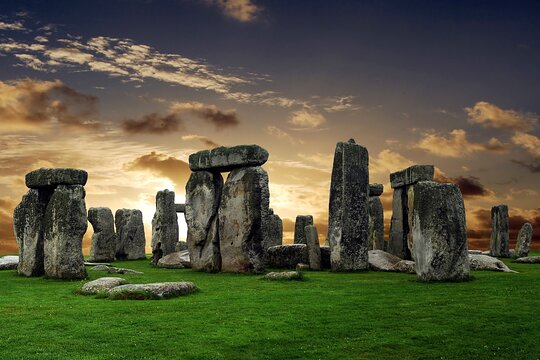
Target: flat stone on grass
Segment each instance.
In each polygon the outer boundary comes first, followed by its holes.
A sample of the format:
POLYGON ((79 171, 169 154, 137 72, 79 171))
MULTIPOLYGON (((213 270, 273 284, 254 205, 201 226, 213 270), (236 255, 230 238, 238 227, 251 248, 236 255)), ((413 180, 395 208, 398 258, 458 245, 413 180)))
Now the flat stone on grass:
POLYGON ((470 269, 474 271, 474 270, 478 271, 480 270, 493 271, 510 272, 514 273, 517 271, 512 270, 507 266, 500 260, 496 258, 487 255, 469 254, 469 259, 470 269))
POLYGON ((536 264, 540 264, 540 256, 530 256, 528 257, 524 257, 518 258, 513 262, 519 263, 536 264))
POLYGON ((127 283, 127 280, 117 277, 103 277, 86 283, 81 287, 80 293, 84 295, 93 295, 106 291, 110 290, 110 289, 127 283))
POLYGON ((17 269, 17 266, 19 262, 19 257, 17 256, 3 256, 5 257, 0 257, 0 270, 10 270, 17 269))
POLYGON ((303 279, 303 275, 301 272, 297 271, 287 271, 285 272, 271 272, 265 275, 264 278, 265 280, 276 281, 302 281, 303 279))
POLYGON ((109 290, 109 298, 115 300, 155 300, 171 298, 187 295, 195 292, 197 288, 194 283, 190 282, 161 282, 163 283, 135 284, 120 285, 109 290))

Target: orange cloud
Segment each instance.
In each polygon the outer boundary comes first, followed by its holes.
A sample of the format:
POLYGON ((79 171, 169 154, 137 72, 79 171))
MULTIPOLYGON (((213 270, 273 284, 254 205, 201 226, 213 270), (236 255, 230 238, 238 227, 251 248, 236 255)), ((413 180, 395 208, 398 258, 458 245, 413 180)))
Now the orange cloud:
POLYGON ((124 165, 124 169, 128 171, 148 171, 158 176, 168 178, 180 189, 184 188, 191 174, 189 164, 175 157, 153 151, 150 153, 137 158, 131 162, 124 165))
POLYGON ((223 12, 227 16, 237 21, 242 22, 252 22, 256 20, 259 14, 262 10, 262 8, 254 3, 250 0, 206 0, 207 3, 218 6, 223 12))
POLYGON ((445 157, 450 157, 457 158, 465 156, 475 152, 492 152, 499 153, 508 151, 508 146, 495 138, 491 138, 486 144, 468 142, 466 130, 456 129, 450 132, 448 136, 442 135, 432 131, 423 133, 421 139, 418 143, 413 145, 414 148, 421 149, 434 155, 445 157))
POLYGON ((470 108, 468 107, 464 109, 468 116, 471 123, 479 124, 485 127, 489 127, 519 131, 524 131, 532 129, 536 124, 538 120, 538 115, 531 113, 524 113, 512 110, 505 110, 500 108, 495 105, 485 101, 480 101, 470 108))

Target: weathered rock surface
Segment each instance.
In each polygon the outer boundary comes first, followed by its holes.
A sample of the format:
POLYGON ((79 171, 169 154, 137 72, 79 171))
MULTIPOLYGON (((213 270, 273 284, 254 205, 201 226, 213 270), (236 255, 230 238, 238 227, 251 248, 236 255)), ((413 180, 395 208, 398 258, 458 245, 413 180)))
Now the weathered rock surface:
POLYGON ((409 188, 408 196, 410 213, 412 248, 418 278, 423 281, 456 281, 469 279, 469 260, 467 246, 465 211, 462 195, 458 187, 453 184, 443 184, 430 181, 423 181, 409 188))
POLYGON ((114 261, 116 248, 116 236, 114 226, 114 218, 112 212, 109 208, 100 207, 98 208, 90 208, 88 211, 88 221, 92 224, 94 232, 91 242, 90 259, 91 262, 109 262, 114 261))
POLYGON ((393 192, 392 213, 390 228, 390 237, 388 245, 388 252, 403 259, 411 259, 412 257, 408 243, 409 231, 410 231, 408 219, 409 219, 409 214, 407 194, 408 192, 406 187, 402 187, 398 188, 395 188, 393 192))
POLYGON ((91 270, 96 271, 108 271, 108 269, 112 266, 104 264, 100 264, 92 267, 91 270))
POLYGON ((179 238, 179 229, 175 203, 175 195, 174 191, 164 190, 158 192, 156 196, 156 211, 152 220, 152 236, 151 247, 154 252, 160 242, 161 248, 163 252, 163 256, 173 253, 179 238))
POLYGON ((0 270, 12 270, 17 269, 17 268, 19 261, 19 256, 2 256, 4 257, 0 257, 0 270))
POLYGON ((190 294, 198 290, 194 283, 190 282, 163 282, 161 283, 137 284, 128 284, 115 287, 109 290, 109 298, 118 300, 141 299, 163 299, 177 297, 190 294))
POLYGON ((269 199, 268 176, 265 170, 260 167, 249 167, 233 170, 229 175, 223 189, 219 211, 219 225, 220 247, 222 259, 222 271, 229 272, 261 272, 263 268, 263 241, 266 229, 265 222, 269 212, 269 199))
POLYGON ((317 229, 314 225, 307 225, 305 228, 305 232, 307 247, 308 248, 309 268, 313 270, 321 270, 322 267, 321 262, 321 253, 320 246, 317 229))
POLYGON ((175 204, 175 211, 178 213, 185 213, 185 204, 175 204))
POLYGON ((369 266, 368 259, 368 226, 369 210, 368 197, 369 186, 368 153, 367 149, 357 144, 352 139, 347 142, 339 142, 336 147, 334 158, 331 181, 329 208, 329 218, 328 239, 331 249, 331 258, 332 270, 337 271, 367 270, 369 266))
POLYGON ((515 249, 515 256, 519 258, 523 257, 527 257, 530 250, 530 245, 532 241, 533 229, 531 223, 525 223, 520 230, 518 236, 515 249))
POLYGON ((289 245, 284 245, 271 247, 267 249, 264 260, 267 267, 274 268, 280 268, 295 269, 298 263, 309 263, 308 249, 306 244, 291 244, 289 245))
POLYGON ((519 263, 536 264, 540 264, 540 256, 531 256, 527 257, 523 257, 515 259, 514 262, 519 263))
POLYGON ((322 246, 320 247, 321 255, 321 265, 322 269, 331 269, 331 260, 330 262, 331 254, 331 250, 329 246, 322 246))
POLYGON ((117 235, 116 254, 116 258, 120 260, 128 260, 145 259, 145 246, 146 242, 142 214, 141 210, 133 209, 118 209, 115 214, 115 222, 117 235))
POLYGON ((368 250, 384 250, 384 212, 382 202, 378 196, 374 196, 369 198, 369 220, 368 243, 368 250))
POLYGON ((86 270, 84 266, 84 260, 82 252, 82 240, 87 228, 87 215, 85 201, 85 191, 83 185, 59 185, 54 191, 46 210, 45 217, 44 265, 45 273, 48 277, 62 279, 81 279, 86 278, 86 270))
POLYGON ((127 280, 117 277, 104 277, 88 282, 83 285, 80 292, 84 295, 94 295, 100 292, 104 292, 117 286, 122 285, 127 283, 127 280))
POLYGON ((469 254, 470 269, 474 271, 486 270, 489 271, 514 272, 516 272, 509 268, 500 260, 496 258, 487 255, 469 254))
POLYGON ((275 246, 282 245, 283 231, 283 223, 281 218, 276 214, 274 214, 273 209, 270 208, 266 223, 265 237, 263 241, 263 248, 265 252, 269 247, 275 246))
POLYGON ((189 251, 185 250, 180 252, 175 252, 165 256, 159 260, 157 266, 161 268, 190 268, 191 264, 189 255, 189 251))
POLYGON ((220 147, 209 150, 200 151, 189 156, 189 164, 192 171, 199 171, 226 172, 245 167, 251 167, 263 165, 268 159, 269 153, 264 149, 257 145, 242 145, 231 147, 220 147))
POLYGON ((416 273, 415 268, 415 263, 414 261, 406 260, 401 260, 395 264, 393 270, 393 271, 398 272, 414 274, 416 273))
POLYGON ((52 194, 52 191, 45 189, 30 189, 24 196, 14 211, 14 231, 19 250, 19 255, 18 274, 26 276, 40 276, 44 274, 44 244, 45 216, 46 208, 52 194))
POLYGON ((469 255, 470 254, 481 255, 483 254, 483 251, 479 250, 468 250, 469 255))
POLYGON ((125 268, 109 267, 108 266, 107 272, 113 274, 124 274, 141 275, 144 273, 134 270, 125 268))
POLYGON ((385 252, 381 250, 370 250, 369 253, 369 264, 371 269, 377 271, 394 271, 394 267, 397 263, 401 261, 401 259, 389 253, 385 252))
POLYGON ((86 171, 78 169, 64 168, 41 168, 26 174, 26 187, 32 188, 55 187, 59 185, 85 185, 87 181, 88 175, 86 171))
POLYGON ((296 271, 305 271, 310 270, 310 265, 308 264, 300 263, 296 265, 296 271))
POLYGON ((383 184, 377 183, 371 183, 373 184, 369 184, 369 196, 371 197, 378 196, 382 195, 384 188, 383 184))
POLYGON ((310 215, 297 215, 295 223, 294 238, 294 244, 304 244, 308 243, 306 242, 305 227, 309 225, 313 225, 313 217, 310 215))
POLYGON ((199 271, 217 272, 221 270, 222 263, 222 259, 220 251, 220 242, 218 228, 218 212, 223 186, 223 177, 218 173, 214 173, 202 171, 192 173, 186 185, 186 202, 185 217, 188 228, 187 241, 192 269, 199 271))
POLYGON ((429 181, 433 180, 434 174, 434 165, 414 165, 410 167, 400 171, 395 172, 390 174, 391 187, 394 188, 404 187, 405 186, 414 184, 421 181, 429 181))
POLYGON ((175 246, 175 252, 179 252, 181 251, 188 250, 188 246, 186 241, 178 241, 175 246))
POLYGON ((499 205, 492 207, 491 211, 492 225, 492 230, 490 244, 490 255, 498 257, 509 257, 509 226, 508 209, 507 205, 499 205))
POLYGON ((275 280, 297 280, 295 281, 303 280, 303 276, 301 272, 297 271, 289 271, 285 272, 271 272, 265 275, 264 279, 272 281, 275 280))

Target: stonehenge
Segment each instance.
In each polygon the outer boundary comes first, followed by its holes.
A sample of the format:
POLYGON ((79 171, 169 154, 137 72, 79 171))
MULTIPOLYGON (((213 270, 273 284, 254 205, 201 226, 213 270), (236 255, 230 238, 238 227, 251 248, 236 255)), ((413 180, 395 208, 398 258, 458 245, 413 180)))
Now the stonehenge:
POLYGON ((530 250, 530 245, 532 240, 533 230, 531 223, 525 223, 519 231, 518 236, 516 243, 515 250, 515 257, 520 258, 527 257, 530 250))
POLYGON ((295 223, 294 236, 294 244, 307 244, 305 231, 305 227, 309 225, 313 225, 313 216, 309 215, 297 215, 295 223))
POLYGON ((491 212, 492 226, 492 230, 490 242, 490 255, 496 257, 510 257, 509 246, 509 229, 508 206, 503 204, 492 207, 491 212))
POLYGON ((89 262, 109 262, 114 261, 116 250, 116 237, 114 225, 114 218, 112 212, 109 208, 100 207, 98 208, 90 208, 88 211, 88 219, 94 229, 94 233, 92 236, 89 262))
POLYGON ((141 210, 133 209, 118 209, 115 214, 115 223, 117 236, 116 251, 116 259, 123 260, 134 260, 146 258, 145 253, 145 248, 146 242, 142 214, 141 210))
POLYGON ((321 253, 320 246, 317 229, 314 225, 306 225, 304 233, 306 237, 306 241, 308 253, 309 266, 311 270, 321 270, 321 253))
POLYGON ((156 210, 152 222, 152 238, 151 242, 152 252, 154 253, 158 247, 162 250, 162 256, 165 256, 174 252, 175 252, 175 247, 179 239, 179 230, 177 212, 175 201, 175 192, 167 190, 161 190, 156 195, 156 210))
POLYGON ((263 240, 263 250, 266 251, 269 247, 275 246, 282 245, 283 239, 283 224, 282 220, 279 215, 275 214, 272 208, 270 208, 267 219, 266 226, 265 238, 263 240))
POLYGON ((368 250, 385 250, 384 229, 384 212, 382 203, 379 196, 383 193, 383 184, 369 184, 369 219, 368 242, 368 250))

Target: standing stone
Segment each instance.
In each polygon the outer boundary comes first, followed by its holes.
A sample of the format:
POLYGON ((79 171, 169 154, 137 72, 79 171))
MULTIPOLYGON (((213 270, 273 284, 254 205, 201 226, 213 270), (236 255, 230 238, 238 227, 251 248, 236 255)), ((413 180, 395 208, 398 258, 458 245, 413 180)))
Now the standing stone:
POLYGON ((490 255, 497 257, 509 257, 509 226, 508 209, 507 205, 499 205, 492 207, 491 211, 492 225, 492 229, 490 245, 490 255))
POLYGON ((469 279, 469 260, 467 244, 465 210, 462 196, 458 187, 453 184, 443 184, 430 181, 423 181, 409 188, 408 198, 411 222, 411 239, 417 277, 423 281, 456 281, 469 279))
POLYGON ((44 262, 45 273, 48 277, 62 279, 81 279, 86 278, 86 270, 84 266, 84 260, 82 252, 82 240, 87 228, 87 215, 85 203, 85 191, 83 185, 59 185, 54 191, 46 210, 45 219, 44 262))
POLYGON ((268 160, 268 151, 257 145, 241 145, 232 147, 218 147, 211 150, 205 150, 189 155, 189 166, 192 171, 200 171, 227 172, 236 169, 247 167, 254 167, 262 165, 268 160))
POLYGON ((228 272, 260 272, 263 268, 263 241, 265 234, 265 227, 264 223, 268 215, 269 209, 269 199, 268 176, 265 170, 260 167, 249 167, 234 170, 230 173, 224 186, 219 209, 219 224, 220 244, 222 260, 222 270, 228 272))
POLYGON ((319 241, 318 234, 316 227, 312 225, 306 225, 305 230, 306 242, 308 250, 309 264, 310 269, 315 270, 321 270, 321 254, 320 245, 319 241))
POLYGON ((294 244, 307 244, 306 239, 305 231, 305 227, 309 225, 313 225, 313 219, 312 215, 298 215, 296 218, 295 224, 294 239, 294 244))
POLYGON ((263 248, 265 252, 269 247, 282 245, 283 230, 283 226, 282 219, 278 215, 273 213, 275 212, 270 207, 268 218, 266 224, 265 238, 263 242, 263 248))
POLYGON ((371 197, 378 196, 382 195, 384 188, 383 184, 375 183, 371 184, 369 184, 369 196, 371 197))
POLYGON ((88 221, 92 224, 94 232, 92 236, 91 244, 90 257, 89 262, 109 262, 114 261, 115 257, 116 243, 116 236, 114 226, 114 218, 112 212, 109 208, 101 207, 97 208, 90 208, 88 211, 88 221))
POLYGON ((515 252, 515 257, 519 258, 523 257, 527 257, 530 250, 530 245, 532 240, 533 230, 531 223, 525 223, 520 230, 518 236, 516 243, 515 252))
POLYGON ((368 259, 368 194, 369 178, 368 163, 369 159, 367 149, 357 144, 352 139, 347 142, 339 142, 336 147, 332 172, 330 193, 328 238, 331 249, 331 257, 332 271, 342 271, 367 270, 369 266, 368 259))
POLYGON ((368 242, 369 246, 369 250, 384 250, 384 213, 382 203, 378 196, 369 196, 369 237, 368 242))
POLYGON ((30 189, 23 197, 21 203, 14 209, 14 231, 18 245, 19 251, 19 263, 17 268, 20 275, 29 276, 40 276, 44 274, 44 229, 45 225, 44 221, 46 208, 53 191, 42 189, 30 189))
POLYGON ((217 272, 221 270, 221 265, 222 261, 220 251, 220 242, 218 230, 218 210, 223 187, 223 178, 219 173, 215 173, 202 171, 192 173, 186 185, 186 194, 185 217, 188 228, 187 241, 192 269, 200 271, 217 272))
POLYGON ((117 234, 116 254, 116 258, 120 260, 130 260, 145 259, 145 248, 146 242, 142 214, 141 210, 133 209, 118 209, 115 214, 115 222, 117 234))
POLYGON ((164 190, 158 192, 156 196, 156 211, 152 220, 152 238, 151 245, 153 251, 157 249, 158 243, 161 243, 161 248, 164 256, 169 254, 175 252, 175 246, 179 239, 179 232, 178 219, 176 211, 175 199, 175 195, 174 191, 164 190))

